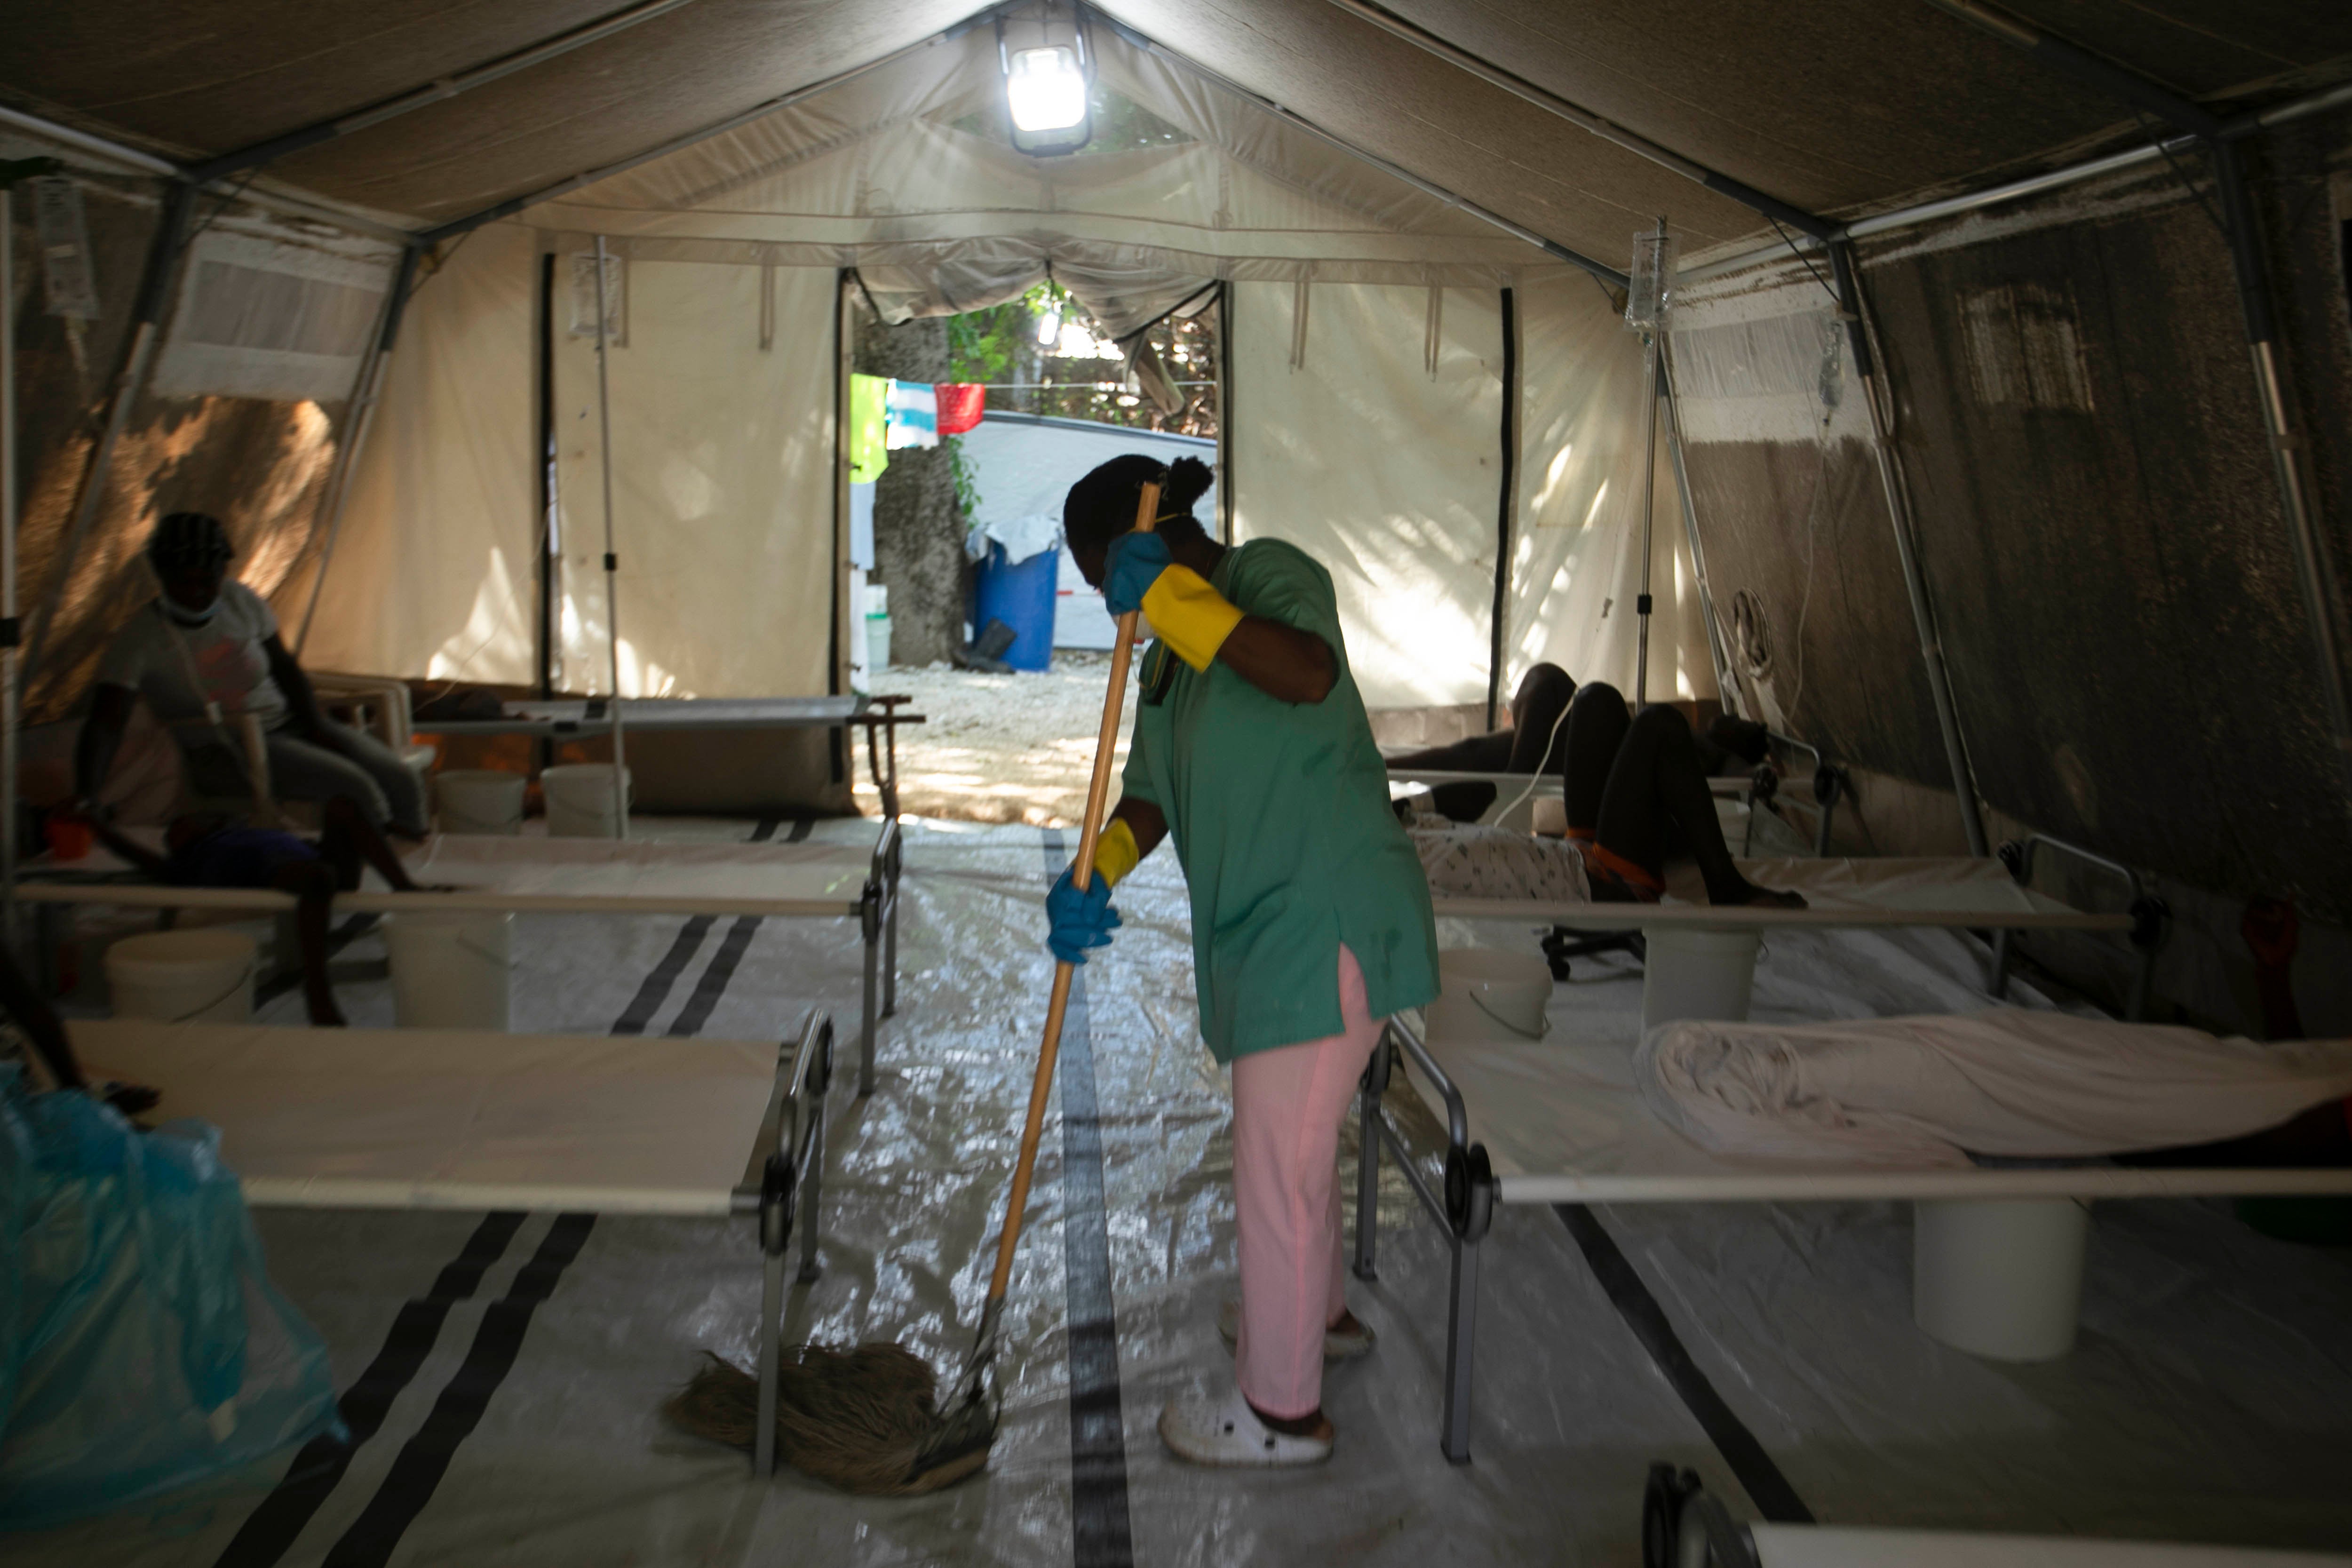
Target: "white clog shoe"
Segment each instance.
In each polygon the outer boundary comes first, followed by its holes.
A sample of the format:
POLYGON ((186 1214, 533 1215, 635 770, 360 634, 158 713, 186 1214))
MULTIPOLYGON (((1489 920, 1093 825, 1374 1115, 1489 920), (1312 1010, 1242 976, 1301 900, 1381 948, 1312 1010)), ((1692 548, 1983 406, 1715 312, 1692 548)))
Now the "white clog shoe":
POLYGON ((1268 1429, 1237 1389, 1221 1402, 1197 1392, 1172 1401, 1162 1409, 1158 1429, 1168 1447, 1181 1458, 1203 1467, 1264 1468, 1302 1467, 1328 1461, 1334 1446, 1330 1436, 1295 1436, 1268 1429))
MULTIPOLYGON (((1352 1332, 1326 1329, 1322 1356, 1327 1364, 1356 1360, 1369 1354, 1376 1344, 1376 1335, 1370 1326, 1358 1320, 1352 1332)), ((1242 1307, 1238 1298, 1227 1298, 1219 1308, 1217 1325, 1219 1333, 1229 1347, 1237 1346, 1242 1307)))

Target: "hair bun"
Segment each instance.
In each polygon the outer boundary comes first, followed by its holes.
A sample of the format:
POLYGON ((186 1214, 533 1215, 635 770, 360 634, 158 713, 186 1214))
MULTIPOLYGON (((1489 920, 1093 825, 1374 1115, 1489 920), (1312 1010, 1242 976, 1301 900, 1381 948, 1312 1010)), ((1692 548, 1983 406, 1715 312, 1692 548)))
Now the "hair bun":
POLYGON ((1214 484, 1213 471, 1200 459, 1189 456, 1176 459, 1170 467, 1163 489, 1163 505, 1187 510, 1214 484))

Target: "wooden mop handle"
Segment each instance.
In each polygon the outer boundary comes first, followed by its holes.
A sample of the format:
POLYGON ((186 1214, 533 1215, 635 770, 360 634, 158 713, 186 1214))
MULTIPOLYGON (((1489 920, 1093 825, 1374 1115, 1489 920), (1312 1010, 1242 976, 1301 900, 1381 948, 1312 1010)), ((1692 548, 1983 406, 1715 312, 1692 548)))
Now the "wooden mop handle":
MULTIPOLYGON (((1068 962, 1057 962, 1023 1136, 988 1295, 990 1303, 1002 1302, 1007 1294, 1013 1261, 1024 1217, 1050 1087, 1053 1081, 1076 967, 1068 962)), ((1137 626, 1138 615, 1132 611, 1118 617, 1112 663, 1076 858, 1072 871, 1073 884, 1082 889, 1090 886, 1098 838, 1108 810, 1108 795, 1137 626)), ((1156 526, 1161 486, 1156 479, 1142 486, 1134 532, 1150 533, 1156 526)))

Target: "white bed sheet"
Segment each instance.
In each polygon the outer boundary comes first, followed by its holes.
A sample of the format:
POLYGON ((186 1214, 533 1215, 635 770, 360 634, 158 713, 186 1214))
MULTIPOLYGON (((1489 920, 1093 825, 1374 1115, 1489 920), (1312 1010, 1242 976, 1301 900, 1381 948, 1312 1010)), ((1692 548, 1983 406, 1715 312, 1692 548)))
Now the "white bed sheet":
POLYGON ((68 1026, 86 1071, 160 1088, 159 1119, 197 1118, 221 1128, 223 1154, 256 1205, 392 1208, 576 1207, 608 1213, 728 1215, 775 1088, 778 1044, 600 1036, 520 1036, 481 1031, 314 1029, 95 1019, 68 1026))
MULTIPOLYGON (((1708 1153, 1657 1120, 1634 1084, 1633 1049, 1622 1043, 1574 1044, 1558 1028, 1545 1041, 1504 1043, 1431 1042, 1431 1053, 1458 1088, 1468 1114, 1470 1139, 1486 1144, 1504 1203, 1738 1201, 2074 1196, 2081 1198, 2352 1192, 2352 1170, 2162 1170, 2093 1164, 2049 1168, 1954 1168, 1927 1164, 1855 1163, 1851 1161, 1745 1160, 1708 1153)), ((1442 1126, 1447 1114, 1442 1096, 1401 1052, 1400 1065, 1442 1126)))

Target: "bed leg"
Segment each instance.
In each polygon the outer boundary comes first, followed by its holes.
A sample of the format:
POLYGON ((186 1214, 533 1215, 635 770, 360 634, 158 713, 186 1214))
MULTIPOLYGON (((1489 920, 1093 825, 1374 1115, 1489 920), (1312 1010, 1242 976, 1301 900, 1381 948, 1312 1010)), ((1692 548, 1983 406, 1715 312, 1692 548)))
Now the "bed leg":
POLYGON ((793 1203, 793 1179, 791 1161, 781 1153, 770 1155, 763 1173, 759 1215, 760 1244, 762 1256, 762 1283, 758 1349, 758 1394, 753 1470, 759 1478, 772 1478, 775 1470, 775 1421, 778 1405, 784 1259, 789 1247, 793 1203))
POLYGON ((858 1093, 861 1097, 872 1094, 875 1085, 878 951, 882 931, 881 901, 885 895, 879 884, 869 884, 862 921, 864 939, 858 1093))
POLYGON ((889 858, 886 895, 883 965, 883 1003, 881 1016, 886 1018, 895 1016, 898 945, 898 927, 899 880, 899 856, 898 847, 894 844, 889 858))
POLYGON ((1356 1243, 1353 1270, 1358 1279, 1370 1281, 1377 1278, 1375 1263, 1377 1237, 1381 1100, 1388 1075, 1390 1042, 1384 1030, 1367 1065, 1360 1089, 1360 1149, 1357 1198, 1356 1243))
POLYGON ((797 1278, 802 1284, 812 1283, 820 1279, 819 1245, 820 1201, 826 1145, 824 1091, 819 1089, 808 1111, 814 1120, 810 1134, 810 1151, 798 1222, 802 1229, 801 1261, 797 1278))
POLYGON ((1994 932, 1992 953, 1992 972, 1989 987, 1991 996, 1997 1000, 2006 999, 2010 968, 2011 932, 2004 928, 1994 932))
POLYGON ((1471 1458, 1468 1442, 1475 1345, 1480 1241, 1456 1237, 1453 1243, 1442 1448, 1449 1464, 1467 1464, 1471 1458))

